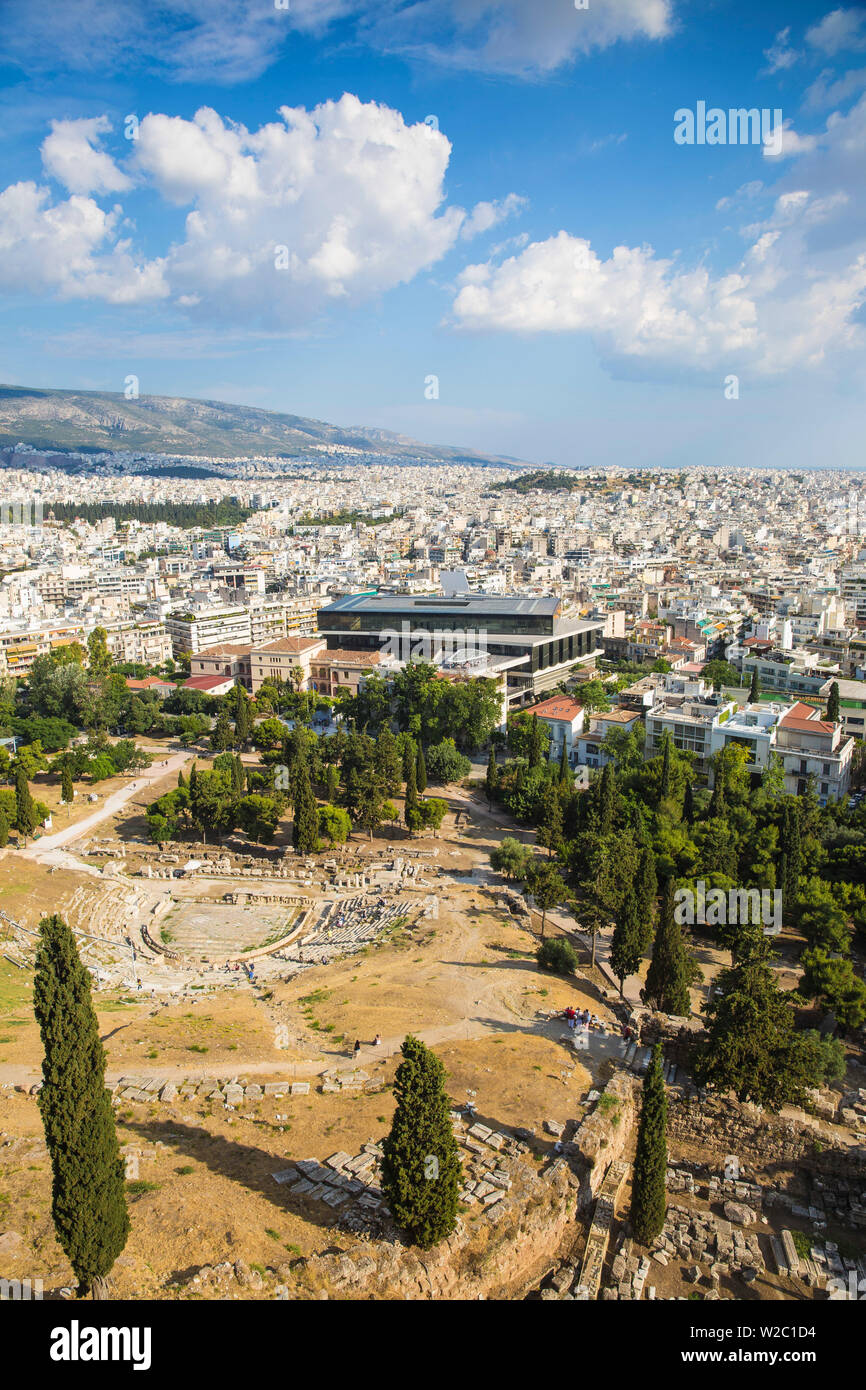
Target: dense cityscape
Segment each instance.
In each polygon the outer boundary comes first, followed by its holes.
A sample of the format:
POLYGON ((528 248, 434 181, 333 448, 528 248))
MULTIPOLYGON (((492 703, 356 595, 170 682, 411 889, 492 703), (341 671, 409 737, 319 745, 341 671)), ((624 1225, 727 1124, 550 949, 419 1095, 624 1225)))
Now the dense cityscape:
POLYGON ((239 1366, 280 1328, 272 1303, 301 1303, 308 1321, 432 1303, 595 1304, 588 1345, 619 1348, 598 1372, 643 1370, 650 1302, 661 1371, 692 1361, 828 1367, 853 1334, 823 1305, 866 1298, 866 458, 864 454, 866 10, 732 0, 699 13, 674 0, 331 3, 78 0, 50 16, 10 0, 0 78, 5 175, 0 193, 0 860, 0 1304, 15 1303, 43 1363, 111 1362, 146 1371, 239 1366))

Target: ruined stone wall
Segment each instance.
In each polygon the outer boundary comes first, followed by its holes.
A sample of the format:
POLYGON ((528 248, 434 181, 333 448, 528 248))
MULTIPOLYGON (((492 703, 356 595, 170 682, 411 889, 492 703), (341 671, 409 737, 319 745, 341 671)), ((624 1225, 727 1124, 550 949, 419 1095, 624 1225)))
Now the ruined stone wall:
POLYGON ((732 1152, 748 1158, 759 1167, 797 1165, 814 1173, 852 1177, 866 1176, 866 1147, 846 1144, 818 1129, 816 1123, 777 1116, 754 1105, 737 1103, 732 1097, 699 1100, 692 1099, 669 1105, 668 1134, 670 1149, 675 1150, 678 1144, 694 1145, 717 1153, 732 1152))
POLYGON ((391 1240, 370 1241, 356 1253, 329 1254, 311 1257, 299 1273, 292 1297, 391 1300, 469 1300, 518 1297, 549 1269, 563 1240, 577 1233, 575 1222, 576 1180, 564 1159, 559 1159, 539 1173, 526 1159, 506 1160, 513 1185, 503 1200, 495 1205, 496 1218, 479 1224, 461 1220, 452 1236, 429 1253, 391 1240))

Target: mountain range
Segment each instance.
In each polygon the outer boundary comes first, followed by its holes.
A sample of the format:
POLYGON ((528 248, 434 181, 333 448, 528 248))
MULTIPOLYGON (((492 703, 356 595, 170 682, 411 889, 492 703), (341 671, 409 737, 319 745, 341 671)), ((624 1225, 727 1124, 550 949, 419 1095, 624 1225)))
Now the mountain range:
POLYGON ((91 452, 114 451, 235 459, 274 456, 310 461, 322 461, 322 446, 335 445, 382 457, 387 456, 423 463, 517 464, 521 461, 466 449, 426 445, 410 438, 381 429, 362 427, 344 428, 310 418, 217 401, 150 395, 129 399, 123 393, 43 389, 0 384, 0 448, 8 448, 20 442, 42 449, 91 452))

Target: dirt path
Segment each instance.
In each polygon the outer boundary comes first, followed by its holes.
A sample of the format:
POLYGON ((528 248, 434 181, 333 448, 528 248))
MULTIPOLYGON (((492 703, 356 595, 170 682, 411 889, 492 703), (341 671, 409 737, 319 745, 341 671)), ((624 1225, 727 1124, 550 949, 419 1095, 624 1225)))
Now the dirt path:
POLYGON ((111 794, 100 807, 90 815, 52 834, 43 836, 27 848, 16 852, 25 857, 38 860, 43 854, 61 848, 86 834, 122 808, 132 797, 145 788, 165 778, 182 767, 189 758, 190 754, 184 751, 170 756, 137 775, 129 785, 111 794))

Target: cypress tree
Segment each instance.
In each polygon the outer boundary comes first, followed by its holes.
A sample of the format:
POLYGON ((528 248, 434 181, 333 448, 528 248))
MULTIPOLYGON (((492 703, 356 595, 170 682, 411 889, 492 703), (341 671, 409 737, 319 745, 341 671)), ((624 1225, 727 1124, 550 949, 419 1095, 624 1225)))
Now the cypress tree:
POLYGON ((828 722, 838 723, 840 715, 840 695, 838 682, 834 681, 831 686, 828 698, 826 716, 828 722))
POLYGON ((565 741, 564 740, 561 754, 559 772, 559 782, 560 788, 565 788, 569 789, 573 786, 565 741))
POLYGON ((0 847, 6 847, 9 839, 9 825, 8 818, 4 809, 0 806, 0 847))
POLYGON ((683 808, 683 819, 686 824, 690 826, 694 823, 694 797, 691 783, 687 782, 685 788, 683 808))
POLYGON ((71 768, 68 762, 63 763, 61 775, 61 800, 65 803, 71 803, 74 799, 74 786, 71 768))
POLYGON ((717 773, 715 779, 713 790, 709 807, 708 816, 710 819, 717 818, 725 818, 727 810, 724 787, 721 775, 717 773))
POLYGON ((401 1047, 403 1059, 396 1071, 394 1090, 396 1105, 390 1132, 383 1145, 382 1170, 382 1187, 395 1221, 416 1245, 428 1250, 450 1235, 456 1226, 461 1167, 450 1117, 450 1104, 445 1091, 445 1070, 439 1058, 418 1039, 409 1035, 401 1047))
POLYGON ((28 838, 33 832, 37 824, 35 805, 30 791, 26 773, 23 768, 19 768, 16 777, 15 793, 16 797, 16 825, 26 844, 28 838))
POLYGON ((671 790, 671 742, 670 737, 666 734, 664 738, 661 778, 660 787, 660 800, 663 800, 670 796, 671 790))
POLYGON ((189 788, 190 802, 194 801, 198 783, 198 772, 196 763, 194 761, 190 770, 189 781, 189 788))
POLYGON ((641 943, 642 927, 634 885, 626 893, 621 907, 618 912, 611 942, 609 961, 612 970, 619 981, 621 998, 624 998, 624 980, 638 971, 643 953, 641 943))
POLYGON ((756 667, 752 673, 748 699, 749 704, 758 702, 760 694, 760 682, 757 669, 756 667))
POLYGON ((632 1183, 631 1222, 635 1239, 642 1245, 650 1245, 663 1230, 666 1211, 665 1179, 667 1164, 666 1132, 667 1102, 662 1070, 661 1045, 657 1043, 653 1049, 652 1059, 643 1083, 642 1102, 632 1183))
POLYGON ((180 789, 186 786, 186 781, 184 775, 182 767, 178 772, 177 785, 180 789))
POLYGON ((537 832, 537 843, 548 848, 548 857, 552 857, 553 853, 559 850, 563 842, 563 819, 560 798, 553 789, 547 798, 544 815, 537 832))
POLYGON ((491 743, 489 754, 488 763, 485 781, 485 788, 488 801, 488 809, 492 811, 492 806, 498 782, 498 769, 496 759, 495 746, 491 743))
POLYGON ((608 835, 613 828, 616 805, 616 798, 615 775, 612 763, 608 762, 604 766, 599 784, 598 803, 599 830, 602 835, 608 835))
POLYGON ((688 1017, 691 1011, 689 985, 695 977, 695 967, 687 951, 681 927, 675 918, 674 882, 670 877, 665 884, 660 916, 653 944, 652 956, 644 988, 641 992, 642 1000, 657 1010, 670 1015, 688 1017))
POLYGON ((302 759, 298 759, 295 771, 294 786, 294 803, 292 837, 293 846, 298 854, 312 854, 318 849, 318 818, 316 802, 312 791, 306 762, 302 759))
POLYGON ((90 978, 78 955, 73 934, 61 917, 54 915, 41 920, 34 985, 34 1008, 44 1046, 43 1085, 38 1100, 52 1166, 52 1216, 58 1241, 72 1264, 81 1294, 105 1295, 107 1277, 126 1243, 130 1224, 124 1195, 124 1166, 119 1151, 109 1093, 105 1087, 105 1056, 91 999, 90 978))
POLYGON ((426 765, 424 757, 423 748, 419 742, 417 751, 416 764, 415 770, 416 774, 416 786, 418 794, 422 796, 427 786, 427 776, 426 765))
POLYGON ((408 783, 411 768, 414 772, 416 759, 416 749, 414 741, 411 737, 407 735, 403 746, 402 769, 402 777, 404 782, 408 783))
POLYGON ((242 687, 238 687, 238 691, 235 721, 235 740, 241 748, 245 747, 249 742, 252 734, 253 724, 250 701, 242 687))
POLYGON ((783 910, 789 915, 793 912, 798 890, 798 882, 801 865, 800 804, 797 799, 786 799, 783 808, 780 842, 781 855, 779 880, 783 895, 783 910))
POLYGON ((541 764, 545 743, 544 731, 537 715, 533 714, 532 718, 529 741, 528 758, 529 767, 533 768, 541 764))
POLYGON ((245 779, 245 768, 240 755, 233 757, 231 772, 233 789, 237 795, 242 795, 244 791, 245 779))
POLYGON ((639 942, 642 955, 648 950, 653 939, 657 904, 658 887, 654 854, 648 845, 642 849, 635 881, 635 896, 639 927, 639 942))
POLYGON ((410 824, 410 813, 418 810, 418 800, 415 763, 414 758, 410 763, 406 781, 404 811, 404 821, 408 827, 410 824))

